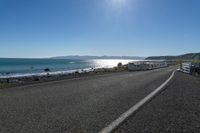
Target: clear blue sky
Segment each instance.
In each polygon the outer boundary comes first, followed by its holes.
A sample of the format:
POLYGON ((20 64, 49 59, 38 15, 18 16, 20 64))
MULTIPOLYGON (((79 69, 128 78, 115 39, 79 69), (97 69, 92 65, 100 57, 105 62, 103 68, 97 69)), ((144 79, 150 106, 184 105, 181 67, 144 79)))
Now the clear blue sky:
POLYGON ((0 0, 0 57, 47 57, 63 55, 126 55, 137 56, 164 55, 174 55, 192 52, 200 52, 200 0, 0 0))

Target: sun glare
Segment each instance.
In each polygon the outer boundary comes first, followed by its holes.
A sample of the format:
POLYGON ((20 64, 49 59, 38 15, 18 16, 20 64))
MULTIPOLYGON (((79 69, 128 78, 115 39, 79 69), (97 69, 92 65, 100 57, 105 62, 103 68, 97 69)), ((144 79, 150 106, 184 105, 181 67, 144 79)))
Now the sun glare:
POLYGON ((112 7, 119 8, 125 7, 127 4, 127 0, 107 0, 108 4, 112 6, 112 7))
POLYGON ((126 0, 110 0, 113 4, 120 5, 127 3, 126 2, 126 0))

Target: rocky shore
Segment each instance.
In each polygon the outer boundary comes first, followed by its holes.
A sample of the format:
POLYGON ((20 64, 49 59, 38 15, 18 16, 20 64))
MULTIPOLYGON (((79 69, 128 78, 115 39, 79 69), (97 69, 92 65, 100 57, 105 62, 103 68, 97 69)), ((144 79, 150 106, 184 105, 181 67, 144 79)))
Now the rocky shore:
POLYGON ((93 68, 89 71, 77 71, 70 73, 61 74, 51 75, 47 72, 46 71, 46 75, 38 76, 26 76, 22 77, 4 78, 0 78, 0 89, 2 89, 19 86, 23 85, 27 85, 37 83, 39 83, 53 81, 66 79, 70 79, 84 77, 92 76, 96 75, 100 75, 110 73, 123 72, 128 71, 128 66, 126 65, 122 65, 120 62, 117 67, 109 68, 103 68, 93 69, 93 68))

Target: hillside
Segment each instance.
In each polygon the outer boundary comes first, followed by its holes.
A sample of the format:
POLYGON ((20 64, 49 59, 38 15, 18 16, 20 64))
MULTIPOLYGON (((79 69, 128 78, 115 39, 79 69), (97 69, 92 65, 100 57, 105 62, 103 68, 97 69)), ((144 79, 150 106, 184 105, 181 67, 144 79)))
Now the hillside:
POLYGON ((146 60, 200 60, 200 53, 187 53, 189 54, 185 54, 176 56, 155 56, 147 57, 146 60))

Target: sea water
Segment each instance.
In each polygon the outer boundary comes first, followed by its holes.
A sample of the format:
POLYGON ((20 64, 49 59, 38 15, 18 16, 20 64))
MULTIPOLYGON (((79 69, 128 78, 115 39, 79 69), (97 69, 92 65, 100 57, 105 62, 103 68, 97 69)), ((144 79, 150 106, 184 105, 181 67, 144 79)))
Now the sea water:
POLYGON ((47 73, 44 70, 48 68, 51 71, 48 73, 53 74, 57 74, 70 73, 74 71, 87 70, 98 68, 109 68, 117 66, 117 65, 120 61, 122 64, 126 64, 131 61, 134 61, 132 60, 110 59, 104 59, 88 60, 84 60, 64 59, 16 59, 0 58, 0 78, 15 77, 27 76, 38 75, 43 75, 47 73))

